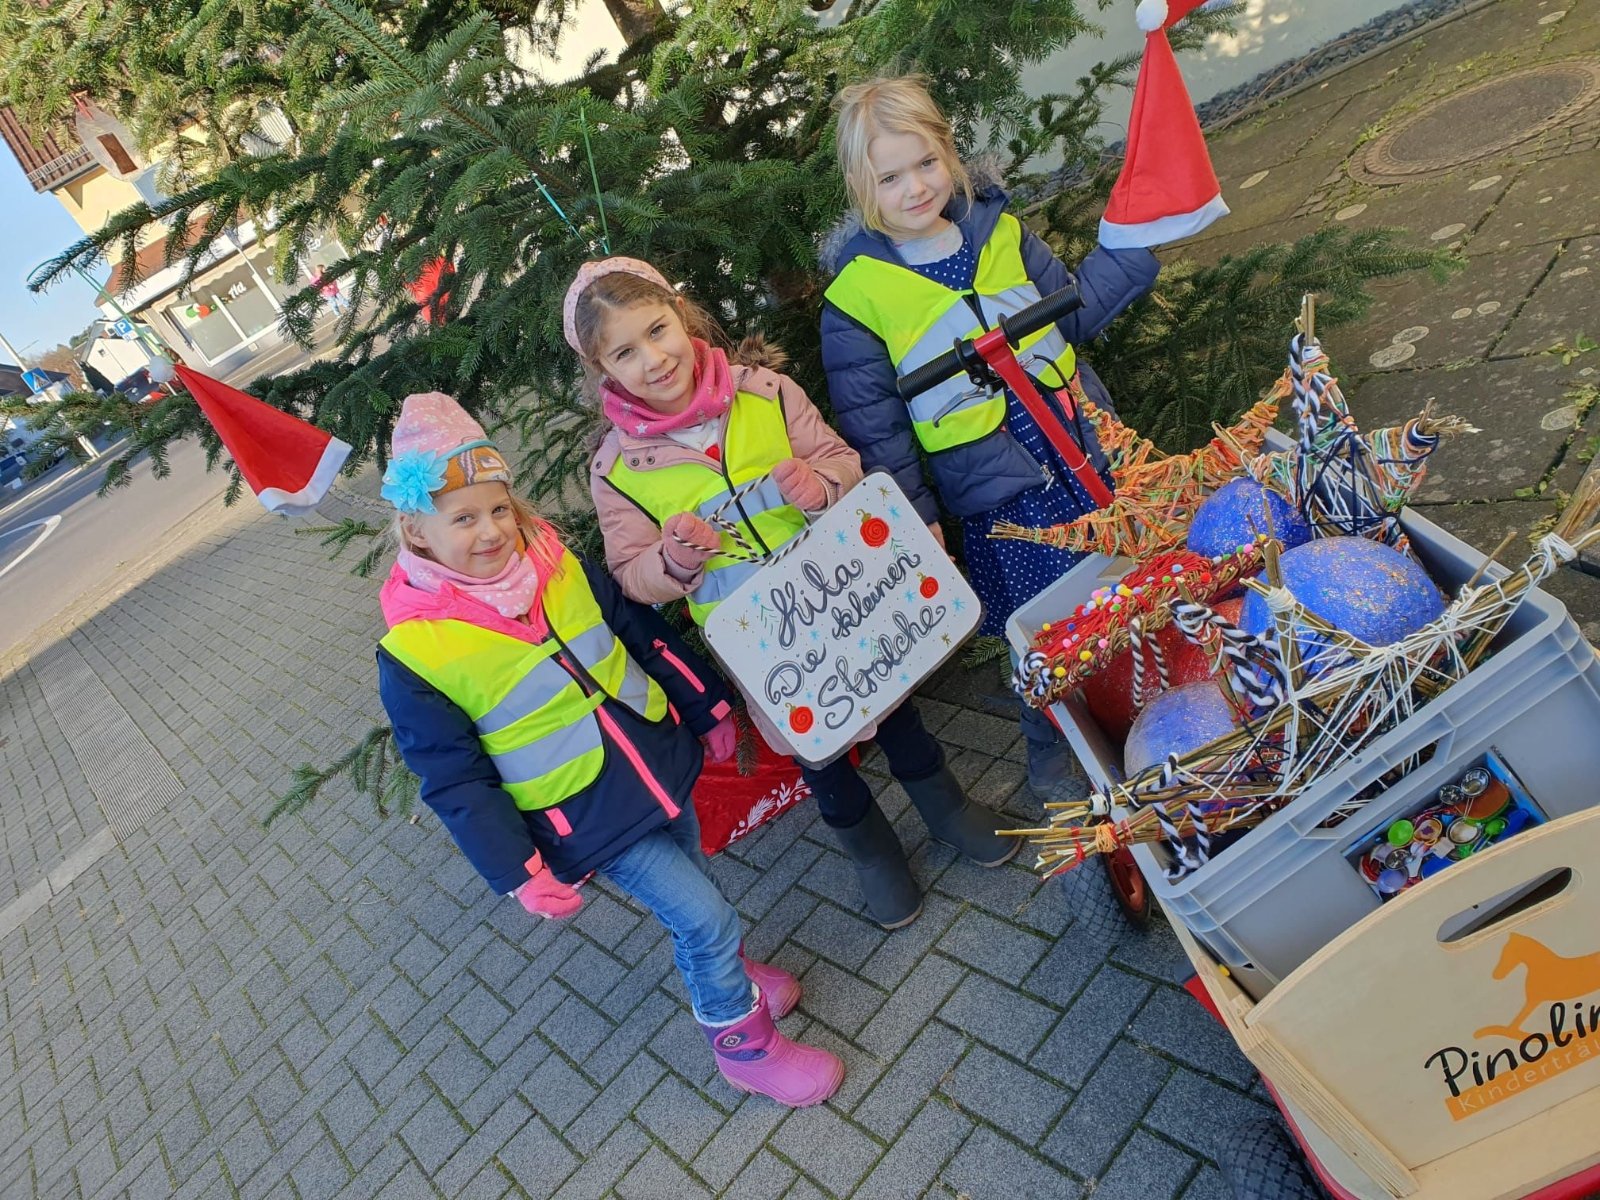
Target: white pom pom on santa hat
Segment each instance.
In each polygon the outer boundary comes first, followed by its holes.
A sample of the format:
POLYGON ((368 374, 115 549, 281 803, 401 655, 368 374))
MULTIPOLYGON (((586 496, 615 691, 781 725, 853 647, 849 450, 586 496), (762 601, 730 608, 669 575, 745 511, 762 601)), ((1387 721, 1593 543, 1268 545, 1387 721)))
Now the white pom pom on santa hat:
POLYGON ((1233 0, 1173 0, 1139 0, 1136 12, 1136 22, 1141 31, 1147 33, 1172 26, 1195 10, 1212 9, 1225 6, 1233 0))
POLYGON ((1136 19, 1139 30, 1147 33, 1162 28, 1166 23, 1168 15, 1168 0, 1139 0, 1136 12, 1136 19))

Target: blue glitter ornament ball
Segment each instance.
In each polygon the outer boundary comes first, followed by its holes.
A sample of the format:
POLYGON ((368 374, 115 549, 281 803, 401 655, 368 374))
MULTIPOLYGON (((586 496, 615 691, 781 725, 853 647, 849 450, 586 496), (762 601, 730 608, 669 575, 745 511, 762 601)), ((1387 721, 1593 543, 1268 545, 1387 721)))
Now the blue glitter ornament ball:
MULTIPOLYGON (((1309 612, 1372 646, 1388 645, 1416 631, 1438 617, 1446 606, 1443 597, 1420 565, 1406 553, 1367 538, 1344 536, 1316 540, 1285 553, 1280 560, 1285 586, 1309 612)), ((1240 623, 1247 632, 1261 633, 1271 624, 1265 599, 1252 591, 1246 595, 1240 623)))
POLYGON ((1231 731, 1238 725, 1238 716, 1213 680, 1182 685, 1162 693, 1145 705, 1129 733, 1124 746, 1124 768, 1130 778, 1149 767, 1162 762, 1171 754, 1183 755, 1231 731))
POLYGON ((1195 513, 1188 533, 1187 548, 1193 552, 1211 557, 1233 552, 1240 546, 1254 542, 1257 533, 1275 535, 1287 550, 1312 541, 1312 531, 1296 509, 1278 493, 1248 478, 1238 478, 1226 484, 1204 500, 1195 513))

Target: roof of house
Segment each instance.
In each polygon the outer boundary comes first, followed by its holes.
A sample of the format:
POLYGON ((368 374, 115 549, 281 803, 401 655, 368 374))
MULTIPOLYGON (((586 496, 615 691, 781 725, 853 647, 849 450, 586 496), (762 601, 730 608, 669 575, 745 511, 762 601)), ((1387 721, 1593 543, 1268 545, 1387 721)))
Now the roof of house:
POLYGON ((36 192, 45 192, 95 168, 97 164, 87 150, 63 131, 30 131, 11 107, 0 107, 0 134, 21 166, 29 183, 36 192))

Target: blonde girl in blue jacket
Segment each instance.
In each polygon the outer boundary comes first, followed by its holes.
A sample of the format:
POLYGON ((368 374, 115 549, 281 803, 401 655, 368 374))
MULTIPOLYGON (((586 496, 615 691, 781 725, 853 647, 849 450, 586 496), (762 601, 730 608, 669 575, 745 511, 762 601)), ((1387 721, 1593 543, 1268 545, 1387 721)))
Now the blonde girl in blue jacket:
MULTIPOLYGON (((1011 612, 1055 581, 1078 559, 1052 547, 987 537, 998 521, 1038 527, 1070 522, 1095 507, 1056 450, 1012 393, 978 394, 963 374, 907 404, 897 392, 897 379, 1007 315, 1075 282, 1083 307, 1028 342, 1018 356, 1107 481, 1106 464, 1087 420, 1062 409, 1057 392, 1115 411, 1101 382, 1075 352, 1152 286, 1160 266, 1150 251, 1095 249, 1073 273, 1011 212, 996 178, 962 165, 950 125, 919 79, 876 79, 844 90, 838 100, 837 153, 855 207, 823 245, 823 267, 832 274, 821 318, 822 354, 838 428, 869 469, 889 470, 936 534, 940 503, 961 521, 967 573, 985 607, 984 633, 1002 636, 1011 612)), ((1067 750, 1040 712, 1018 705, 1028 746, 1028 781, 1043 799, 1059 799, 1068 777, 1067 750)))

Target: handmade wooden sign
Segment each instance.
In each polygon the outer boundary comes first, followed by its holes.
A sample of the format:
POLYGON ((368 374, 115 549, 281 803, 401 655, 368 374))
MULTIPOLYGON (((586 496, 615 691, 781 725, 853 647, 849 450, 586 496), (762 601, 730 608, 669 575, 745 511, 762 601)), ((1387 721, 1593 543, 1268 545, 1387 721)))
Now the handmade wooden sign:
POLYGON ((745 694, 787 741, 790 752, 809 765, 822 765, 847 750, 865 731, 906 698, 978 628, 982 613, 976 596, 889 474, 872 472, 713 611, 704 629, 706 641, 745 694))

